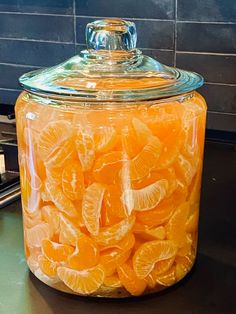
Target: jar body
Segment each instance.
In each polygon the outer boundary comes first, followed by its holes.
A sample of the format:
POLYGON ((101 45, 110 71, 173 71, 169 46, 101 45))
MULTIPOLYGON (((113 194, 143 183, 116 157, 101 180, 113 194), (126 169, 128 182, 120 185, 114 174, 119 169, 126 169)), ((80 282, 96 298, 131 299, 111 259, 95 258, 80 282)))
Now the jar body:
POLYGON ((17 132, 22 195, 25 252, 29 269, 42 281, 56 289, 74 294, 113 297, 135 296, 161 290, 176 283, 189 272, 194 262, 196 254, 200 191, 205 129, 206 107, 204 99, 196 92, 157 101, 149 101, 137 104, 88 103, 62 102, 51 101, 23 92, 16 103, 17 132))

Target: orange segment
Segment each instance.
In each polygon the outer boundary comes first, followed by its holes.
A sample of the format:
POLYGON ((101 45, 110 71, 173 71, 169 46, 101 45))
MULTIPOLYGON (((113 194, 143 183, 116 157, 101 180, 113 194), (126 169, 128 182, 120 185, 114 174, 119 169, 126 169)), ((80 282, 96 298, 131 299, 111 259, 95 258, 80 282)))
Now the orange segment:
POLYGON ((117 141, 117 136, 115 128, 111 126, 104 126, 97 128, 95 133, 94 136, 95 149, 97 153, 103 153, 107 152, 112 149, 115 145, 117 141))
POLYGON ((101 246, 108 246, 116 244, 124 238, 131 230, 135 222, 135 216, 131 216, 127 218, 118 223, 108 227, 101 228, 99 234, 95 237, 94 237, 97 243, 101 246))
POLYGON ((101 252, 100 257, 99 263, 102 265, 103 265, 106 276, 110 276, 115 273, 118 266, 123 264, 130 256, 131 252, 131 250, 127 250, 127 251, 114 248, 112 249, 108 249, 105 251, 101 252))
POLYGON ((49 224, 50 229, 50 233, 51 235, 56 234, 59 232, 60 221, 59 216, 59 212, 57 208, 55 206, 51 205, 46 205, 48 206, 44 206, 41 208, 42 218, 43 220, 49 224))
POLYGON ((131 180, 139 180, 149 175, 150 171, 155 168, 158 164, 158 160, 161 153, 162 147, 162 145, 160 141, 157 137, 151 137, 140 153, 131 160, 130 165, 130 174, 131 180))
POLYGON ((25 229, 25 236, 27 244, 30 247, 41 247, 42 241, 45 239, 49 239, 50 237, 50 227, 48 223, 40 223, 29 229, 25 229))
POLYGON ((134 246, 135 242, 135 238, 133 234, 131 233, 127 234, 122 240, 115 244, 111 245, 101 248, 101 251, 107 250, 108 249, 115 248, 126 251, 131 249, 134 246))
POLYGON ((45 162, 45 166, 49 168, 54 167, 60 167, 64 166, 67 161, 68 163, 68 160, 72 159, 75 157, 74 144, 74 140, 67 140, 66 142, 61 145, 63 146, 58 147, 54 152, 49 160, 45 162))
POLYGON ((38 257, 39 265, 39 266, 42 272, 46 275, 52 278, 53 278, 57 277, 57 267, 61 264, 54 262, 53 262, 46 258, 46 257, 42 255, 38 257))
POLYGON ((175 169, 177 177, 181 180, 182 180, 188 185, 190 184, 196 172, 198 165, 198 161, 194 162, 194 164, 187 160, 184 156, 180 154, 177 159, 177 160, 175 164, 175 169))
POLYGON ((165 241, 157 240, 153 240, 155 241, 150 241, 145 243, 141 245, 135 253, 133 259, 133 264, 134 270, 137 276, 142 279, 146 277, 153 269, 156 263, 160 261, 168 259, 176 255, 177 249, 173 242, 172 241, 164 240, 165 241))
POLYGON ((121 145, 120 150, 124 151, 127 155, 130 159, 134 158, 142 149, 144 147, 137 142, 137 137, 134 130, 131 126, 127 126, 123 128, 121 132, 121 145))
POLYGON ((99 182, 106 184, 112 184, 116 182, 119 178, 119 174, 122 167, 127 158, 124 153, 125 152, 119 151, 114 151, 103 155, 98 158, 97 159, 94 166, 93 170, 94 178, 99 182))
POLYGON ((105 190, 105 189, 101 184, 94 182, 96 183, 94 183, 87 187, 84 194, 82 204, 82 214, 85 225, 88 231, 93 235, 97 235, 99 231, 99 222, 101 214, 101 209, 103 197, 105 190))
POLYGON ((176 281, 175 271, 175 267, 174 266, 170 268, 170 269, 163 273, 159 275, 158 275, 156 280, 158 284, 165 286, 169 286, 173 285, 176 281))
POLYGON ((140 238, 147 240, 152 240, 156 239, 163 240, 165 239, 166 233, 165 228, 162 226, 151 228, 138 222, 136 222, 134 226, 133 232, 136 234, 138 234, 140 238))
POLYGON ((75 217, 78 215, 74 205, 70 199, 65 196, 60 186, 53 185, 52 183, 48 182, 46 182, 46 189, 52 201, 56 206, 59 210, 63 212, 69 216, 75 217))
POLYGON ((198 223, 199 214, 198 210, 195 210, 193 213, 188 219, 186 223, 185 230, 186 228, 186 232, 195 232, 197 231, 198 223))
POLYGON ((105 277, 104 281, 104 285, 107 287, 114 288, 118 288, 122 286, 121 282, 117 274, 113 274, 113 275, 105 277))
POLYGON ((128 292, 132 295, 137 296, 143 293, 146 288, 146 282, 143 280, 137 277, 134 271, 131 266, 127 263, 125 263, 119 267, 117 271, 118 271, 118 275, 120 280, 122 284, 128 292))
POLYGON ((76 249, 73 254, 69 257, 68 261, 68 265, 69 267, 74 269, 79 270, 87 269, 93 267, 98 264, 99 258, 99 249, 97 245, 92 239, 85 235, 81 235, 78 239, 76 245, 76 249))
POLYGON ((191 254, 184 256, 177 256, 176 259, 176 267, 175 271, 176 275, 176 279, 179 280, 183 278, 186 274, 187 273, 189 272, 192 267, 194 262, 195 256, 192 252, 191 254))
POLYGON ((59 241, 60 243, 69 245, 74 246, 76 246, 76 242, 79 237, 81 236, 81 232, 79 228, 71 221, 62 214, 60 214, 60 224, 59 241))
POLYGON ((102 284, 104 280, 104 271, 103 266, 99 265, 95 267, 85 270, 79 271, 65 267, 58 267, 57 272, 60 279, 72 290, 77 293, 84 295, 90 294, 94 292, 99 289, 99 288, 102 284))
POLYGON ((62 186, 64 194, 70 199, 73 200, 83 199, 82 198, 84 191, 84 179, 81 166, 79 162, 73 162, 73 163, 66 165, 63 170, 62 175, 62 186))
POLYGON ((157 207, 152 210, 143 212, 137 212, 136 217, 139 222, 151 227, 156 226, 162 225, 162 224, 167 222, 170 218, 174 210, 174 203, 172 198, 168 199, 166 199, 159 203, 157 207))
POLYGON ((46 239, 42 241, 42 249, 43 253, 50 261, 55 262, 66 262, 69 256, 74 252, 74 248, 71 246, 63 244, 59 244, 55 242, 46 239))
POLYGON ((61 185, 62 180, 62 176, 63 168, 61 167, 47 167, 46 170, 46 176, 48 181, 52 182, 52 184, 57 185, 61 185))
POLYGON ((137 118, 133 118, 132 120, 132 124, 136 134, 136 140, 139 144, 143 146, 147 144, 149 140, 153 135, 151 131, 146 124, 139 119, 137 118))
POLYGON ((122 199, 127 208, 130 213, 134 210, 139 211, 147 211, 152 209, 157 206, 160 202, 166 195, 166 194, 168 187, 168 181, 164 179, 156 182, 142 189, 136 190, 129 189, 123 192, 122 199))
POLYGON ((167 239, 171 240, 180 248, 185 245, 186 241, 186 234, 185 227, 189 211, 189 203, 185 202, 178 207, 170 219, 166 226, 167 238, 167 239))
POLYGON ((49 161, 57 155, 58 151, 58 149, 64 147, 65 144, 72 134, 72 129, 70 123, 67 121, 62 120, 60 121, 49 122, 45 128, 40 132, 38 142, 38 154, 39 158, 46 162, 49 161))
POLYGON ((86 171, 90 170, 93 164, 95 156, 95 151, 94 142, 92 134, 91 134, 84 129, 78 127, 75 142, 76 149, 77 151, 78 157, 82 166, 82 171, 86 171))

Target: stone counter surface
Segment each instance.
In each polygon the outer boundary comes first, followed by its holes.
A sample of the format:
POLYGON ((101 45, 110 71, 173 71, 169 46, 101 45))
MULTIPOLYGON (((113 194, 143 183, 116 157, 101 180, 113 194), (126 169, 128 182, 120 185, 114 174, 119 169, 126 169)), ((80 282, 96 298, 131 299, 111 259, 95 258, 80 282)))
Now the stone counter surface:
POLYGON ((146 313, 175 314, 236 313, 236 152, 233 145, 206 143, 201 203, 200 222, 199 244, 197 261, 190 274, 177 285, 161 293, 143 297, 117 300, 97 299, 85 297, 77 297, 58 292, 42 283, 28 270, 24 257, 23 244, 21 205, 18 201, 0 210, 0 314, 114 314, 142 314, 146 313))

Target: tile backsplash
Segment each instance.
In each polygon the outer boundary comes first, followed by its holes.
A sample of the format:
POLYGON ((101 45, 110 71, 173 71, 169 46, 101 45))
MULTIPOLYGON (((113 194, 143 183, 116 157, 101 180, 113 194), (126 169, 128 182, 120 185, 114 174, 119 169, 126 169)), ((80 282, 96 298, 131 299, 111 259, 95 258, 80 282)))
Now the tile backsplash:
POLYGON ((86 24, 90 21, 105 17, 120 17, 132 20, 136 23, 138 34, 138 47, 145 53, 168 65, 174 66, 201 73, 204 77, 207 83, 199 90, 206 98, 208 105, 208 128, 229 131, 236 131, 236 0, 118 0, 43 0, 39 1, 27 0, 0 0, 0 103, 13 104, 20 91, 17 78, 24 73, 38 68, 56 64, 68 58, 85 47, 84 32, 86 24))

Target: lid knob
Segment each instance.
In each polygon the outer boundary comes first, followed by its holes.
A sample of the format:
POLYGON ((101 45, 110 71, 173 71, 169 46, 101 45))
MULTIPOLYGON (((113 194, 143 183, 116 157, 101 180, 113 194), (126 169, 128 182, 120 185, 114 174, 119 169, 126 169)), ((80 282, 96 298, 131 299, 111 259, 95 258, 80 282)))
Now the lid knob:
POLYGON ((106 19, 102 20, 98 20, 91 23, 87 24, 85 35, 86 35, 87 48, 94 50, 127 50, 134 49, 136 46, 137 36, 135 24, 133 22, 127 21, 120 19, 106 19))

